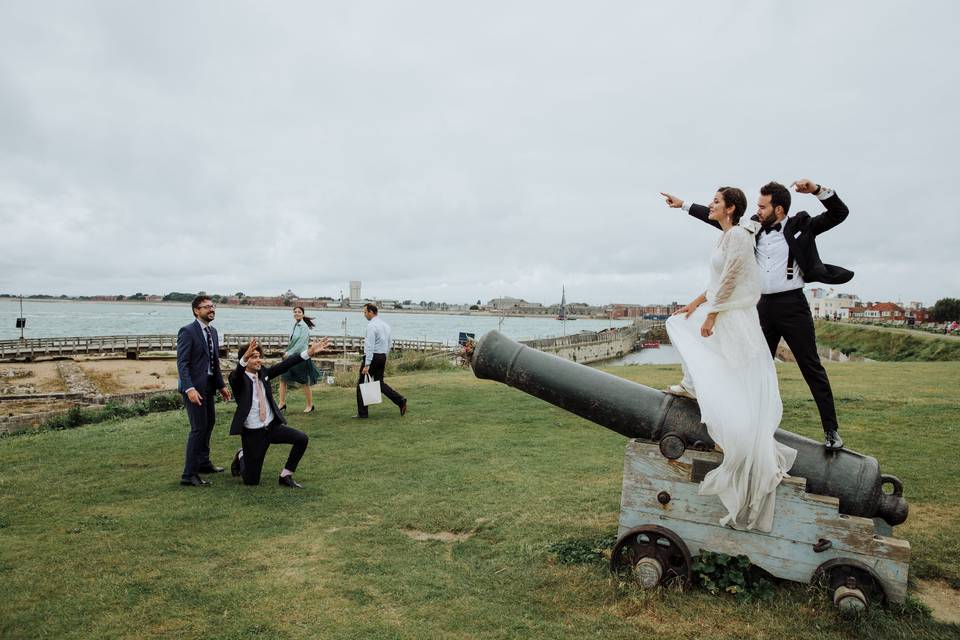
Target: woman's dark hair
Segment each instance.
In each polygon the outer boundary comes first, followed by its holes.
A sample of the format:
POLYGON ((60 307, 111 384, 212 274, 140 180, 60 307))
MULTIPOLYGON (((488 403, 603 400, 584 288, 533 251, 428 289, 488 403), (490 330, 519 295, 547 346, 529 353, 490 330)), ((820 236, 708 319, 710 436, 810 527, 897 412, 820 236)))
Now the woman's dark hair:
POLYGON ((738 224, 746 209, 747 203, 744 192, 738 188, 732 187, 719 187, 716 191, 722 195, 725 206, 734 206, 734 211, 732 217, 732 221, 734 225, 738 224))
POLYGON ((293 310, 299 309, 303 314, 303 320, 311 330, 315 327, 315 323, 313 318, 306 315, 303 306, 295 306, 293 310))
POLYGON ((774 182, 770 182, 760 188, 760 195, 771 196, 771 206, 775 209, 778 205, 783 207, 784 215, 788 214, 791 203, 791 195, 789 189, 780 183, 774 182))

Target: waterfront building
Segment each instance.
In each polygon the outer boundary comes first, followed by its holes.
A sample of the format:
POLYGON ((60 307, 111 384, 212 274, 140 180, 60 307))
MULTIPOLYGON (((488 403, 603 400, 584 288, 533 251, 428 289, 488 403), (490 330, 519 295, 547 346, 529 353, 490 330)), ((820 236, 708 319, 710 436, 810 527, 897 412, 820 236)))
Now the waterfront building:
POLYGON ((851 316, 851 309, 861 306, 860 298, 854 294, 840 293, 833 290, 817 287, 806 289, 804 292, 807 298, 813 317, 840 320, 848 320, 851 316))

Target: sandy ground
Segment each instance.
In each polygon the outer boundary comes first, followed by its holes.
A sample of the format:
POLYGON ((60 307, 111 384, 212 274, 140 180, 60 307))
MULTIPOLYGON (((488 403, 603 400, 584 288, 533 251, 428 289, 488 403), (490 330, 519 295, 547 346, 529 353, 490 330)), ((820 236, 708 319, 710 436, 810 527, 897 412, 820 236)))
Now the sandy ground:
POLYGON ((60 392, 64 391, 64 385, 59 375, 56 362, 49 361, 34 363, 0 363, 0 395, 60 392))
MULTIPOLYGON (((87 359, 76 361, 84 373, 101 393, 110 395, 142 391, 175 390, 177 386, 176 361, 172 358, 134 360, 116 359, 87 359)), ((11 416, 29 414, 69 407, 72 403, 54 400, 3 400, 4 396, 12 395, 63 392, 67 391, 58 371, 56 360, 28 363, 0 363, 0 415, 11 416)))
POLYGON ((923 580, 918 580, 916 594, 923 603, 930 607, 933 617, 940 621, 953 624, 960 624, 960 591, 953 589, 945 581, 923 580))
POLYGON ((177 376, 176 363, 174 359, 139 360, 102 359, 77 362, 84 372, 102 393, 111 394, 169 389, 174 391, 177 386, 177 376))

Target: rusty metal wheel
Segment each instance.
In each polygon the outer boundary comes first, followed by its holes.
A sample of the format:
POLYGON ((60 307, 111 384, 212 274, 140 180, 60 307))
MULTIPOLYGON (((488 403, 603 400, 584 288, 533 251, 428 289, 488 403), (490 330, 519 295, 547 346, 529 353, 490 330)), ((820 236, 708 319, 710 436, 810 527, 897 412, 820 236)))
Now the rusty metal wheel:
POLYGON ((644 588, 654 588, 661 585, 677 584, 683 589, 691 583, 691 556, 686 545, 680 537, 668 529, 654 525, 646 525, 632 529, 619 539, 613 548, 610 564, 611 572, 620 577, 632 577, 644 588))
POLYGON ((851 611, 860 611, 872 604, 882 604, 886 601, 884 587, 878 576, 866 565, 856 560, 847 558, 836 558, 821 565, 815 572, 815 578, 827 587, 829 595, 836 606, 842 610, 851 611))

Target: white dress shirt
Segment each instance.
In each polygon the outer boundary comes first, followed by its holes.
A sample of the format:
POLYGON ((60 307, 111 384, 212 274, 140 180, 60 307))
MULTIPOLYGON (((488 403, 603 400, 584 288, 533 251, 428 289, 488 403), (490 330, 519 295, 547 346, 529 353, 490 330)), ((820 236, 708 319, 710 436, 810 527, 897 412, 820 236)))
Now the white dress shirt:
POLYGON ((370 365, 375 353, 388 354, 391 346, 391 331, 389 326, 376 315, 368 323, 364 344, 364 359, 365 365, 370 365))
MULTIPOLYGON (((269 401, 266 402, 265 422, 261 422, 259 415, 260 400, 259 399, 258 385, 263 384, 258 378, 258 374, 245 371, 245 375, 250 379, 253 389, 251 407, 244 424, 245 428, 250 429, 261 429, 265 428, 273 421, 274 417, 269 401)), ((264 389, 264 398, 266 399, 266 391, 264 389)))
POLYGON ((798 289, 802 289, 805 283, 802 276, 794 261, 792 279, 787 278, 787 263, 789 255, 789 249, 783 230, 784 219, 781 224, 781 230, 772 230, 768 233, 761 229, 758 233, 758 237, 755 254, 761 273, 761 294, 765 295, 798 289))
MULTIPOLYGON (((265 428, 273 421, 274 417, 269 401, 267 401, 265 421, 261 421, 259 415, 260 402, 257 387, 258 384, 269 384, 269 377, 263 380, 259 380, 257 372, 252 373, 245 370, 245 375, 251 380, 251 384, 253 389, 251 407, 243 426, 248 429, 261 429, 265 428)), ((299 354, 304 361, 310 358, 308 351, 304 350, 299 354)), ((244 359, 240 359, 240 365, 245 368, 247 363, 244 359)), ((266 389, 264 389, 264 397, 266 400, 266 389)))

